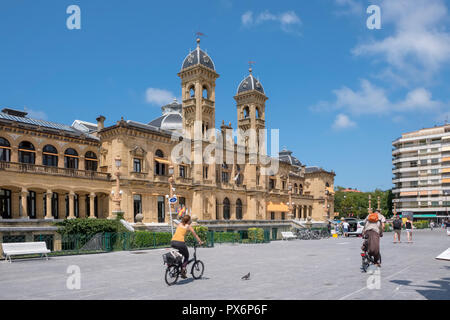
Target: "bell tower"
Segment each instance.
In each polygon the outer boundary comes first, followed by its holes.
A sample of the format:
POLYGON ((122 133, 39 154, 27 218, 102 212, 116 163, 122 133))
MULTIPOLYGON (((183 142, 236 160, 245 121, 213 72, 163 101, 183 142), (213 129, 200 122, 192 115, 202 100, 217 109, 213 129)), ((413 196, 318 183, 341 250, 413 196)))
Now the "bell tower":
MULTIPOLYGON (((264 141, 259 142, 259 132, 261 129, 265 129, 265 103, 268 98, 265 94, 263 87, 260 81, 253 76, 251 67, 250 67, 248 76, 242 80, 238 87, 237 93, 234 98, 237 104, 237 114, 238 128, 248 133, 256 135, 255 139, 256 146, 260 146, 260 143, 264 143, 264 141)), ((249 134, 246 137, 246 148, 247 151, 252 138, 249 134)))
POLYGON ((190 138, 194 140, 200 140, 204 138, 207 130, 215 128, 215 80, 220 76, 216 73, 214 63, 207 53, 200 48, 200 39, 197 39, 197 46, 195 50, 191 51, 183 61, 182 68, 178 75, 181 79, 182 93, 182 107, 183 129, 185 133, 190 135, 190 138))

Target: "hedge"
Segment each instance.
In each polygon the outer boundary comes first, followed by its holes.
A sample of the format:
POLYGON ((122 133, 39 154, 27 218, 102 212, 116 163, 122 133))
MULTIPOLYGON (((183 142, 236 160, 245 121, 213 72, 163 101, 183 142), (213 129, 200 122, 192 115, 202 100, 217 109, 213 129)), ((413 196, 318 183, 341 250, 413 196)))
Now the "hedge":
POLYGON ((249 242, 264 242, 264 230, 261 228, 249 228, 248 231, 248 236, 249 242))
MULTIPOLYGON (((193 226, 193 228, 196 233, 205 245, 207 242, 208 227, 198 225, 197 226, 193 226)), ((189 232, 185 240, 187 245, 192 245, 197 242, 192 233, 190 232, 189 232)))
POLYGON ((419 221, 413 222, 414 227, 417 229, 424 229, 429 227, 429 222, 425 220, 421 220, 419 221))
POLYGON ((214 232, 214 241, 215 243, 232 242, 238 242, 241 240, 241 236, 239 233, 231 232, 214 232))
POLYGON ((113 233, 120 232, 126 232, 127 230, 120 222, 120 220, 116 219, 115 220, 103 219, 78 218, 76 219, 66 219, 60 222, 54 224, 59 227, 57 231, 60 235, 83 235, 89 238, 98 233, 102 233, 109 232, 113 233))
POLYGON ((132 242, 133 248, 147 248, 168 245, 170 245, 171 240, 172 236, 170 232, 159 232, 139 231, 134 231, 134 241, 132 242))

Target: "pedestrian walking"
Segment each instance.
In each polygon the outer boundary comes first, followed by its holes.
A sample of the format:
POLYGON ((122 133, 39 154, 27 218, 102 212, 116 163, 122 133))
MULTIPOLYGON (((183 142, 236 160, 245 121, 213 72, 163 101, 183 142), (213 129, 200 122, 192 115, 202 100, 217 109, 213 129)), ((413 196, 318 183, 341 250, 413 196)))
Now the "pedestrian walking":
POLYGON ((342 225, 345 238, 346 237, 348 237, 349 223, 344 220, 346 219, 343 219, 342 225))
POLYGON ((412 243, 412 235, 413 223, 412 221, 408 219, 405 224, 405 228, 407 233, 407 240, 408 238, 407 242, 409 243, 412 243))
POLYGON ((397 243, 395 242, 401 243, 401 230, 403 225, 402 221, 398 215, 396 215, 393 222, 394 238, 394 239, 393 243, 397 243))
POLYGON ((434 228, 434 223, 432 220, 430 223, 430 228, 432 232, 434 228))

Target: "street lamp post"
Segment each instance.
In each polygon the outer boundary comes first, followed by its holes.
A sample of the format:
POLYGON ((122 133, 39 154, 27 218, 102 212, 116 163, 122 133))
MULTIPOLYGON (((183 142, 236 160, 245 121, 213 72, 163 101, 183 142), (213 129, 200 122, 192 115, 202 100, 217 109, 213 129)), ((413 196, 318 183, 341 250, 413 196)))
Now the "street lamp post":
POLYGON ((328 203, 329 190, 327 189, 325 189, 325 206, 324 204, 325 215, 327 218, 328 219, 330 218, 329 211, 329 207, 330 207, 328 203))
POLYGON ((112 216, 109 216, 108 219, 112 219, 117 218, 118 214, 123 213, 121 209, 121 204, 122 192, 120 189, 120 174, 121 160, 120 156, 116 156, 115 161, 115 165, 117 169, 116 174, 115 172, 116 178, 116 186, 115 190, 112 191, 112 201, 114 204, 114 208, 112 211, 112 216))
MULTIPOLYGON (((168 169, 169 177, 168 181, 169 183, 169 194, 168 198, 171 199, 173 196, 173 182, 174 178, 173 176, 174 172, 174 168, 173 165, 170 165, 168 169)), ((172 208, 172 204, 169 200, 168 202, 169 208, 169 212, 171 229, 172 237, 174 233, 173 226, 172 208)))

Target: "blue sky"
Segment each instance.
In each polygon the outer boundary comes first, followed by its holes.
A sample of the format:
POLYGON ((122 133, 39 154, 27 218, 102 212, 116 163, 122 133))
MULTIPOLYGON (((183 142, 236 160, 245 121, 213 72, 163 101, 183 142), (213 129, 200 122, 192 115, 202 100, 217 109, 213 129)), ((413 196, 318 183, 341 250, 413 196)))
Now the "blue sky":
POLYGON ((160 115, 160 102, 181 96, 180 80, 177 76, 184 58, 195 45, 195 32, 200 31, 206 34, 201 43, 213 59, 220 77, 216 83, 216 126, 223 120, 236 126, 236 109, 233 97, 239 83, 248 72, 248 61, 255 61, 253 74, 259 77, 269 98, 266 105, 266 123, 269 128, 280 128, 280 145, 288 147, 305 165, 317 165, 336 172, 336 184, 365 190, 391 188, 391 142, 404 132, 443 124, 450 111, 450 86, 449 65, 450 59, 449 0, 399 0, 359 1, 353 0, 279 1, 251 0, 143 1, 57 0, 38 1, 2 0, 0 4, 0 107, 25 108, 35 117, 68 124, 77 119, 94 122, 99 113, 107 117, 106 125, 114 124, 122 116, 126 119, 148 122, 160 115), (371 3, 381 7, 381 30, 371 30, 366 27, 367 8, 371 3), (73 3, 81 7, 81 30, 67 30, 67 7, 73 3))

